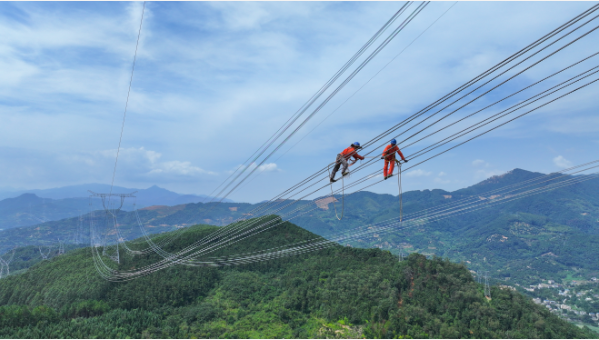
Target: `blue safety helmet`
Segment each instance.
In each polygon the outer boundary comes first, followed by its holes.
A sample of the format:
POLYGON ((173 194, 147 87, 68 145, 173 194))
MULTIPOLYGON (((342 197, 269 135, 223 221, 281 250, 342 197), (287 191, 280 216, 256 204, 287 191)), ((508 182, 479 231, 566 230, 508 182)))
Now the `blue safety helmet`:
POLYGON ((393 139, 390 141, 391 145, 396 145, 396 143, 397 143, 395 139, 393 139))
POLYGON ((361 147, 359 142, 355 142, 351 145, 358 148, 362 148, 361 147))

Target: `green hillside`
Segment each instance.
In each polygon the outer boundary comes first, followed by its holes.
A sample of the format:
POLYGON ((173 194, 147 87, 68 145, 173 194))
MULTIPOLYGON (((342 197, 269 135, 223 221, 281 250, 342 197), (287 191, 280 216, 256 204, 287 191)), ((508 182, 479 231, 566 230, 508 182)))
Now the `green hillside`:
MULTIPOLYGON (((364 238, 348 242, 355 247, 377 247, 397 254, 400 250, 404 253, 418 252, 426 255, 447 257, 456 262, 464 261, 472 270, 487 270, 493 278, 512 284, 535 284, 544 279, 560 281, 572 276, 586 278, 599 277, 599 207, 599 180, 595 179, 495 206, 398 232, 364 238)), ((292 222, 313 233, 328 238, 354 228, 391 219, 399 215, 398 196, 359 192, 345 198, 344 218, 340 222, 335 216, 332 204, 322 204, 309 213, 293 219, 292 222)), ((159 233, 199 223, 218 225, 224 225, 236 219, 251 217, 250 213, 257 205, 242 203, 223 203, 216 206, 200 203, 168 207, 140 208, 139 215, 149 233, 159 233)), ((409 191, 403 194, 403 208, 406 215, 443 204, 458 201, 467 197, 482 195, 491 190, 522 182, 543 175, 516 169, 501 176, 495 176, 471 187, 451 192, 440 190, 409 191)), ((88 242, 88 225, 79 228, 75 218, 44 223, 36 226, 11 229, 0 233, 0 249, 36 244, 55 243, 57 239, 66 240, 80 239, 79 244, 88 242)), ((121 231, 128 240, 141 236, 134 214, 121 211, 118 216, 121 231)))
MULTIPOLYGON (((193 267, 175 266, 132 281, 116 283, 103 280, 96 273, 89 248, 78 249, 35 265, 25 272, 0 280, 0 338, 296 338, 353 337, 386 338, 406 337, 419 338, 586 338, 598 336, 587 329, 581 329, 558 318, 513 290, 491 287, 492 300, 484 298, 481 286, 474 282, 465 266, 437 258, 431 260, 414 253, 401 263, 387 251, 335 246, 304 255, 233 267, 193 267)), ((284 224, 247 239, 221 251, 220 255, 233 254, 278 246, 316 237, 317 236, 290 223, 284 224)), ((177 250, 217 229, 209 226, 195 226, 188 231, 187 237, 179 238, 165 249, 171 251, 177 250)), ((135 268, 160 260, 158 255, 122 256, 121 270, 135 268)))

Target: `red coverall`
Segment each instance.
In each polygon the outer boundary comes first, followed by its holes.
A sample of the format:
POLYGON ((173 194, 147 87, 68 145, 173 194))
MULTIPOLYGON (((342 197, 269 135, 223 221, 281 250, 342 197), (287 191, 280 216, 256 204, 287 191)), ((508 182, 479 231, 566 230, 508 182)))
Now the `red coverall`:
POLYGON ((397 145, 394 146, 390 144, 388 145, 387 145, 382 155, 383 156, 385 160, 384 167, 384 176, 387 177, 387 175, 391 175, 393 174, 394 166, 396 160, 395 156, 395 152, 397 152, 401 157, 401 159, 405 161, 405 160, 404 156, 400 150, 397 146, 397 145), (389 166, 389 171, 388 169, 389 166))

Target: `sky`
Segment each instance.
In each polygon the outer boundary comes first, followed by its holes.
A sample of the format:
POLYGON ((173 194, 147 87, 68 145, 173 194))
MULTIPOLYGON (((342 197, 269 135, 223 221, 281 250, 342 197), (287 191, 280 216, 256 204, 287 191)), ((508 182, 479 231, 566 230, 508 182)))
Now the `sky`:
MULTIPOLYGON (((210 194, 272 135, 405 3, 399 2, 147 2, 145 10, 114 181, 115 186, 145 188, 155 185, 183 194, 210 194)), ((0 190, 44 189, 89 183, 111 184, 143 5, 139 2, 0 2, 0 190)), ((336 154, 355 141, 364 143, 593 5, 589 2, 432 2, 403 30, 303 128, 257 171, 257 175, 228 198, 251 203, 269 199, 333 161, 336 154)), ((403 190, 445 189, 456 190, 516 168, 547 173, 599 158, 599 82, 403 173, 403 190)), ((597 30, 476 104, 478 108, 595 52, 599 36, 597 30)), ((397 195, 397 183, 386 181, 368 190, 397 195)), ((596 66, 598 58, 587 61, 586 66, 596 66)), ((574 68, 559 76, 577 74, 574 68)), ((415 149, 412 145, 403 151, 408 155, 415 149)))

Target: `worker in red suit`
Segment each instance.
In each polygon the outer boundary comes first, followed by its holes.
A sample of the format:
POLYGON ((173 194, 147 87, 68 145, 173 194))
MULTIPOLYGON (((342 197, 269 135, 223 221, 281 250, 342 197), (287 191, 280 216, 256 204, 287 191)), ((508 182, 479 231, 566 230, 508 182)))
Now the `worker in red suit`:
POLYGON ((354 161, 352 164, 356 162, 359 159, 363 161, 364 157, 358 154, 357 150, 361 149, 360 143, 356 142, 349 147, 345 149, 339 154, 337 155, 334 168, 330 178, 330 182, 332 183, 336 181, 334 178, 336 173, 343 164, 342 175, 343 176, 347 175, 349 172, 347 171, 348 167, 348 160, 353 157, 354 161))
POLYGON ((396 161, 395 155, 396 151, 404 162, 408 162, 396 144, 397 143, 395 139, 392 139, 389 145, 387 145, 382 155, 381 159, 385 159, 384 168, 384 178, 385 180, 393 175, 394 166, 396 161))

